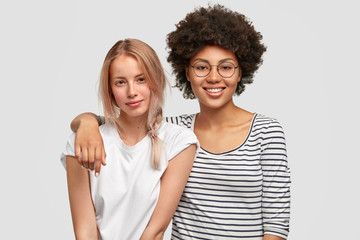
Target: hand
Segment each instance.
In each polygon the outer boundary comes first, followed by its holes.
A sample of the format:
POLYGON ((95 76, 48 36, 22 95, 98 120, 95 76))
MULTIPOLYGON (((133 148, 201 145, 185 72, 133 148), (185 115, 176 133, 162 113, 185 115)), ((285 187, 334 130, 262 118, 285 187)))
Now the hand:
POLYGON ((91 170, 95 170, 95 176, 98 176, 100 173, 101 165, 106 166, 106 160, 105 162, 106 155, 103 142, 102 137, 100 133, 98 123, 96 119, 92 118, 85 118, 80 121, 79 127, 76 133, 75 142, 75 156, 80 164, 85 168, 91 170))

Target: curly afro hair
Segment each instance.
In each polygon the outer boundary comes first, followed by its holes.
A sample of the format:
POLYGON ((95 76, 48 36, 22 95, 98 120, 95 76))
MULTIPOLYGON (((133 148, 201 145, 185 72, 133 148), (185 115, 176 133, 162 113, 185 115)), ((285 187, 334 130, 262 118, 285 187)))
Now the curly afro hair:
POLYGON ((167 42, 169 53, 167 60, 171 65, 176 78, 176 85, 181 91, 184 90, 183 94, 184 98, 194 99, 195 97, 189 81, 187 81, 185 69, 190 63, 191 56, 193 56, 207 45, 217 45, 222 47, 231 51, 236 55, 242 74, 241 80, 238 84, 235 95, 241 94, 245 88, 245 84, 249 84, 253 82, 253 75, 262 63, 262 54, 266 51, 266 47, 261 43, 262 35, 255 30, 251 22, 242 14, 230 10, 221 5, 215 5, 207 8, 201 7, 190 13, 176 25, 176 30, 167 35, 167 42))

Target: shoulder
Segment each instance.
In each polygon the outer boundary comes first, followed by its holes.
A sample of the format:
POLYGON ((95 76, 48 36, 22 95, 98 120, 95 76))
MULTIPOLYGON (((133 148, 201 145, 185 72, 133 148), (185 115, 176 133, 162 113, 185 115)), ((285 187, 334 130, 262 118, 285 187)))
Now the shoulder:
POLYGON ((166 122, 178 125, 184 127, 191 128, 192 122, 195 116, 195 114, 186 114, 178 116, 166 117, 164 118, 165 122, 166 122))
POLYGON ((74 132, 72 132, 68 137, 67 139, 66 148, 69 149, 73 150, 74 149, 75 141, 76 133, 74 132))
POLYGON ((159 137, 164 141, 168 141, 175 138, 185 139, 186 138, 195 138, 196 140, 196 137, 192 130, 188 128, 183 127, 183 126, 167 122, 163 122, 160 128, 159 129, 159 137))
POLYGON ((104 145, 107 146, 115 142, 119 137, 116 127, 112 124, 108 123, 105 123, 99 127, 99 130, 103 139, 104 145))
POLYGON ((263 141, 272 141, 276 139, 278 139, 281 141, 285 141, 285 137, 284 132, 282 126, 279 121, 275 118, 266 116, 261 114, 257 114, 253 122, 252 131, 252 137, 257 138, 255 139, 260 139, 263 141))
POLYGON ((260 114, 256 114, 253 124, 253 128, 257 130, 267 131, 271 131, 273 129, 278 129, 282 131, 282 127, 279 121, 275 118, 267 116, 260 114))
POLYGON ((192 144, 195 144, 197 147, 197 152, 199 148, 199 143, 197 138, 195 134, 190 129, 174 124, 165 122, 164 121, 159 129, 159 138, 162 140, 164 149, 166 153, 167 159, 168 160, 172 159, 175 156, 183 150, 192 144))
POLYGON ((104 124, 100 126, 99 125, 99 130, 102 136, 105 137, 109 137, 114 135, 117 134, 117 131, 115 126, 114 125, 109 123, 106 123, 104 124))

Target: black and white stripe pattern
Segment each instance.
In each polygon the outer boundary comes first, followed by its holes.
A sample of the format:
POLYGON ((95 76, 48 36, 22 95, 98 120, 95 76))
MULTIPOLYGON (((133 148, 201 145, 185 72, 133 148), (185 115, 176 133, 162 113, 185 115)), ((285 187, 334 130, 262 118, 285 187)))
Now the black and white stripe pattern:
MULTIPOLYGON (((249 134, 242 145, 228 152, 217 154, 211 153, 201 148, 193 166, 192 171, 180 202, 173 219, 172 239, 242 239, 261 240, 264 234, 278 235, 283 238, 287 238, 289 227, 290 203, 290 172, 288 167, 285 140, 281 125, 274 119, 260 115, 255 115, 249 134)), ((166 117, 165 121, 191 128, 194 115, 183 115, 178 117, 166 117)))

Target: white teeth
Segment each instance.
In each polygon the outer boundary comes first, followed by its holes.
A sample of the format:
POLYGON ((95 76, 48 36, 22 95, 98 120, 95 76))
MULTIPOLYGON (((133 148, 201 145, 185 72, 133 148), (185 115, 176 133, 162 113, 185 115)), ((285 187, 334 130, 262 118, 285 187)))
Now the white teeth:
POLYGON ((219 92, 223 90, 222 88, 207 88, 206 91, 214 93, 219 92))

